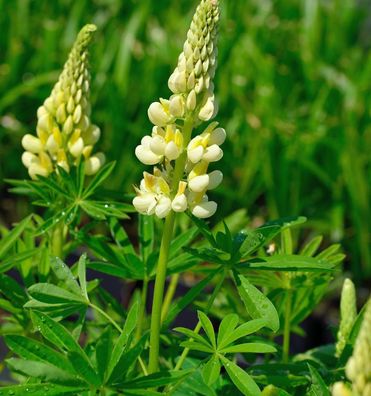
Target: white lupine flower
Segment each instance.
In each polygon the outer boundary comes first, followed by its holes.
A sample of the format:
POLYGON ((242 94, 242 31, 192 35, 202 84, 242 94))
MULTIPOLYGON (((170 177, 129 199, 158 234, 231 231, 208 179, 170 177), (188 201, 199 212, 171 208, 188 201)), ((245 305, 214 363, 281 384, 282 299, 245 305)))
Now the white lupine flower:
POLYGON ((197 163, 202 160, 209 162, 214 162, 219 160, 223 157, 223 152, 219 146, 224 142, 225 138, 225 130, 221 128, 214 129, 217 124, 213 122, 202 134, 197 136, 190 141, 187 148, 188 159, 193 163, 197 163))
POLYGON ((38 121, 36 129, 37 137, 28 134, 23 137, 22 144, 26 152, 34 154, 37 158, 32 157, 28 154, 22 155, 22 161, 29 171, 30 176, 34 179, 39 175, 48 176, 51 172, 56 171, 56 166, 61 166, 68 172, 71 166, 75 165, 81 156, 86 160, 86 174, 95 174, 102 165, 102 161, 97 157, 90 157, 92 153, 94 144, 99 140, 100 134, 99 128, 90 122, 89 85, 90 76, 88 66, 88 46, 96 29, 95 25, 87 25, 81 29, 57 82, 53 88, 51 94, 37 110, 38 121))
POLYGON ((154 165, 160 163, 164 157, 171 161, 177 159, 183 150, 183 137, 179 129, 178 129, 173 125, 169 125, 164 129, 158 126, 153 127, 152 136, 146 136, 141 140, 141 145, 137 146, 135 153, 138 159, 143 163, 147 165, 154 165))
POLYGON ((194 206, 192 210, 192 214, 197 217, 203 219, 208 218, 214 215, 217 209, 217 203, 213 201, 204 201, 194 206))
MULTIPOLYGON (((151 145, 153 139, 149 136, 144 136, 141 141, 141 145, 137 146, 135 150, 135 154, 137 157, 143 164, 148 165, 154 165, 160 162, 162 158, 162 157, 161 153, 160 155, 156 153, 152 150, 151 145)), ((158 145, 155 145, 156 148, 158 148, 158 145)), ((157 150, 157 152, 159 151, 161 150, 157 150)))
POLYGON ((156 169, 155 170, 156 175, 152 175, 146 172, 143 173, 143 178, 140 184, 140 189, 136 188, 137 195, 132 202, 138 212, 149 215, 154 214, 161 218, 165 217, 171 209, 170 189, 168 184, 162 176, 160 176, 160 171, 156 169))
POLYGON ((173 94, 169 100, 162 99, 150 105, 148 111, 149 120, 154 124, 151 136, 145 136, 134 152, 141 162, 147 165, 156 165, 153 175, 145 172, 139 188, 135 188, 137 196, 133 201, 135 208, 141 213, 150 215, 154 214, 163 219, 170 211, 183 212, 188 209, 197 217, 208 218, 216 212, 217 204, 213 201, 209 201, 206 192, 217 187, 221 183, 223 176, 221 172, 216 170, 208 173, 209 164, 222 158, 223 152, 219 146, 225 141, 225 130, 217 127, 217 123, 210 124, 202 134, 191 139, 190 131, 202 121, 207 121, 216 115, 217 111, 212 80, 215 74, 217 51, 216 47, 219 12, 218 0, 201 0, 191 24, 183 50, 178 59, 178 64, 168 80, 168 85, 173 94), (184 172, 175 171, 178 159, 186 162, 184 172), (187 149, 187 157, 180 156, 187 149), (178 190, 174 190, 174 185, 178 185, 178 190))
POLYGON ((183 181, 179 183, 177 195, 175 197, 172 202, 172 208, 174 212, 183 212, 187 209, 188 205, 188 203, 187 198, 185 194, 187 185, 187 183, 183 181))

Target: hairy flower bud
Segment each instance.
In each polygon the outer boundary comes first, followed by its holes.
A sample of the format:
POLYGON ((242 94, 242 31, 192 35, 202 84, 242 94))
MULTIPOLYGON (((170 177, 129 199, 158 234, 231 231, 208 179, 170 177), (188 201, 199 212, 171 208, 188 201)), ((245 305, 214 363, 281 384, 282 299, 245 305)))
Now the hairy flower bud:
POLYGON ((178 58, 178 64, 168 81, 169 89, 176 94, 184 94, 187 99, 186 103, 188 110, 193 111, 196 107, 196 102, 205 103, 199 113, 200 120, 209 120, 214 114, 213 100, 206 99, 208 95, 212 96, 212 90, 207 94, 211 86, 211 81, 214 76, 216 64, 217 50, 216 50, 219 15, 218 1, 214 0, 202 0, 198 7, 194 16, 183 47, 183 51, 178 58), (202 100, 197 100, 198 96, 202 100))
POLYGON ((357 314, 356 301, 356 295, 355 288, 353 282, 349 279, 345 279, 342 290, 340 308, 340 312, 341 318, 340 323, 339 330, 337 335, 338 341, 336 345, 336 355, 339 357, 343 350, 345 346, 356 318, 357 314))

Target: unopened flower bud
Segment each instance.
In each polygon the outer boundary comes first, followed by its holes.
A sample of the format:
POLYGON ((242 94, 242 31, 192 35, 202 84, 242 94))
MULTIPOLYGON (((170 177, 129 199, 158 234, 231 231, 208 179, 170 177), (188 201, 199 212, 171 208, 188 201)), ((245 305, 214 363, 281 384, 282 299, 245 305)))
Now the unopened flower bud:
POLYGON ((30 134, 26 134, 22 139, 22 145, 24 149, 32 153, 39 153, 43 150, 43 146, 40 140, 36 137, 30 134))

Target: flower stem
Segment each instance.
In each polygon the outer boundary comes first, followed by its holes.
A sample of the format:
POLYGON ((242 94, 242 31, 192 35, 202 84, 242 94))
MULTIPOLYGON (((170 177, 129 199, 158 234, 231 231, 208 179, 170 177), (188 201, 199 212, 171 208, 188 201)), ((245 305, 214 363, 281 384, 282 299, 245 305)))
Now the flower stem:
POLYGON ((287 294, 285 316, 284 328, 283 341, 283 362, 286 363, 288 362, 290 350, 290 335, 291 321, 292 299, 292 290, 288 290, 287 294))
MULTIPOLYGON (((151 317, 150 340, 149 363, 148 369, 150 374, 159 370, 159 355, 161 323, 161 315, 163 300, 164 289, 170 244, 172 239, 176 213, 171 211, 167 216, 165 221, 162 238, 158 263, 157 266, 151 317)), ((185 149, 176 161, 173 175, 171 188, 173 196, 176 194, 179 182, 183 178, 187 157, 187 153, 185 149)), ((189 142, 191 137, 193 126, 192 120, 186 120, 183 129, 183 138, 184 148, 186 148, 189 142)))
POLYGON ((180 275, 179 272, 171 277, 171 279, 165 296, 162 308, 161 317, 161 322, 163 322, 168 312, 171 303, 175 293, 179 279, 180 275))
MULTIPOLYGON (((216 285, 211 295, 207 305, 204 312, 206 314, 208 314, 219 292, 226 277, 227 272, 225 271, 224 271, 220 279, 216 285)), ((174 369, 175 371, 180 370, 189 352, 189 348, 185 348, 182 353, 174 369)), ((198 334, 201 328, 201 323, 199 320, 196 326, 193 331, 197 334, 198 334)), ((192 342, 193 339, 188 340, 192 342)))

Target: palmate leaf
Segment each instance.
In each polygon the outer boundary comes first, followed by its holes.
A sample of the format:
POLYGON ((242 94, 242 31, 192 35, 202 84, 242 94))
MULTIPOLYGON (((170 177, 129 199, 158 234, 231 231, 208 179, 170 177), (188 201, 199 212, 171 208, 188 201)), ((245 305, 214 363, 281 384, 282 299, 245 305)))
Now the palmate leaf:
POLYGON ((112 238, 113 238, 117 245, 122 251, 124 255, 130 254, 128 255, 136 255, 136 251, 131 243, 129 238, 124 228, 120 225, 116 217, 111 217, 108 221, 112 238))
POLYGON ((205 345, 204 343, 200 343, 195 341, 185 341, 181 343, 181 346, 185 348, 189 348, 189 349, 202 352, 211 353, 211 355, 215 351, 211 345, 205 345))
POLYGON ((45 339, 46 339, 62 351, 75 352, 83 356, 87 359, 87 357, 82 349, 71 334, 70 334, 64 326, 52 319, 47 315, 43 313, 36 311, 31 311, 31 318, 35 326, 41 333, 45 339))
POLYGON ((248 373, 231 361, 222 356, 221 355, 221 360, 230 378, 237 388, 246 396, 257 396, 261 395, 261 391, 255 382, 248 373))
POLYGON ((111 357, 109 361, 106 373, 106 378, 109 378, 116 366, 119 362, 123 354, 126 350, 127 344, 137 324, 138 317, 139 313, 139 303, 137 300, 133 305, 129 311, 121 334, 116 343, 112 352, 111 357))
POLYGON ((125 378, 130 378, 130 374, 132 369, 137 361, 142 352, 144 348, 148 338, 148 334, 145 334, 132 348, 128 349, 122 354, 120 359, 113 370, 109 378, 108 383, 114 386, 125 380, 125 378))
POLYGON ((244 344, 240 344, 227 347, 218 350, 223 353, 272 353, 277 352, 277 349, 271 345, 264 343, 242 343, 244 344))
POLYGON ((86 355, 79 352, 72 351, 68 353, 68 358, 75 370, 79 375, 81 377, 88 383, 98 387, 101 385, 102 381, 100 377, 96 372, 93 367, 86 355))
POLYGON ((30 215, 24 219, 19 223, 0 240, 0 259, 3 259, 5 255, 14 244, 30 223, 32 218, 32 215, 30 215))
POLYGON ((240 262, 237 268, 242 274, 244 271, 255 270, 285 271, 322 272, 329 272, 334 269, 334 265, 325 260, 311 257, 291 254, 276 254, 271 256, 255 258, 248 261, 240 262))
POLYGON ((240 296, 244 304, 249 315, 254 319, 264 319, 266 322, 266 326, 270 328, 274 332, 278 331, 279 327, 279 319, 278 314, 274 306, 270 300, 260 291, 248 281, 246 277, 234 273, 234 277, 237 287, 240 296))
POLYGON ((11 370, 15 372, 20 373, 29 377, 36 378, 45 381, 66 385, 82 385, 85 383, 77 378, 76 374, 72 375, 56 367, 43 362, 30 360, 26 360, 15 358, 11 358, 6 360, 7 365, 9 366, 11 370))
POLYGON ((9 276, 4 274, 0 274, 0 293, 2 294, 17 307, 21 307, 24 305, 28 298, 25 291, 13 278, 9 276))
POLYGON ((214 329, 212 323, 208 317, 201 311, 198 311, 198 317, 202 327, 204 330, 213 348, 216 349, 216 338, 214 329))
POLYGON ((308 369, 306 363, 296 362, 295 364, 271 363, 251 366, 248 370, 249 374, 254 378, 254 380, 260 384, 267 385, 272 384, 278 387, 287 388, 299 387, 308 384, 308 369))
POLYGON ((102 382, 104 382, 106 369, 108 365, 111 355, 113 347, 112 330, 111 326, 108 326, 101 334, 96 345, 95 352, 95 358, 96 362, 97 370, 102 382))
POLYGON ((94 176, 84 191, 83 195, 83 199, 87 198, 94 193, 97 188, 107 179, 112 172, 114 168, 116 163, 115 162, 112 162, 105 164, 94 176))
POLYGON ((31 384, 19 385, 4 387, 0 387, 0 396, 11 396, 24 396, 29 394, 54 396, 69 395, 73 396, 74 395, 81 394, 89 389, 88 385, 70 387, 61 385, 57 385, 52 383, 45 383, 41 384, 31 384))
POLYGON ((117 386, 118 388, 129 389, 141 389, 143 393, 141 394, 146 394, 146 388, 154 388, 167 385, 178 381, 186 377, 191 374, 194 370, 182 370, 180 371, 166 371, 153 374, 147 376, 139 377, 129 381, 124 382, 117 386))
POLYGON ((52 284, 46 283, 39 283, 31 286, 28 290, 29 294, 36 300, 46 303, 51 304, 57 304, 68 303, 86 305, 87 302, 80 292, 80 295, 75 294, 68 291, 52 284))
POLYGON ((241 338, 254 333, 266 326, 266 321, 265 317, 260 319, 255 319, 247 322, 241 325, 232 331, 232 330, 225 334, 225 336, 218 343, 218 348, 222 349, 236 341, 241 338))
POLYGON ((7 272, 18 264, 20 264, 26 260, 31 258, 35 256, 39 252, 39 248, 33 248, 25 251, 16 253, 12 256, 8 257, 0 262, 0 273, 7 272))
POLYGON ((80 287, 71 270, 60 258, 51 255, 50 260, 50 265, 53 271, 57 278, 63 286, 63 287, 67 289, 73 293, 81 296, 81 292, 80 287))
POLYGON ((164 328, 168 327, 173 320, 175 319, 178 314, 182 311, 197 298, 207 285, 209 285, 212 280, 219 272, 219 269, 211 273, 205 278, 196 285, 191 288, 186 294, 177 301, 171 305, 169 312, 163 324, 164 328))
POLYGON ((237 314, 227 314, 229 315, 225 316, 220 324, 218 332, 217 340, 218 348, 220 348, 222 344, 223 346, 223 341, 231 334, 238 324, 239 320, 239 318, 237 314))
POLYGON ((203 337, 199 334, 195 332, 190 329, 182 327, 176 327, 178 328, 174 328, 174 331, 181 333, 192 339, 197 342, 204 345, 210 349, 212 349, 212 347, 210 343, 203 337))
POLYGON ((202 376, 204 380, 207 385, 211 385, 215 383, 218 378, 220 374, 221 366, 220 359, 215 355, 214 354, 203 367, 202 370, 202 376))
POLYGON ((84 254, 80 257, 78 264, 78 275, 80 284, 81 292, 81 293, 86 301, 90 301, 89 300, 87 289, 86 274, 86 268, 87 256, 88 255, 84 254))
POLYGON ((5 341, 10 350, 19 355, 22 359, 37 361, 47 363, 52 365, 71 374, 76 374, 71 364, 65 357, 65 356, 42 343, 35 340, 18 335, 5 335, 5 341))

